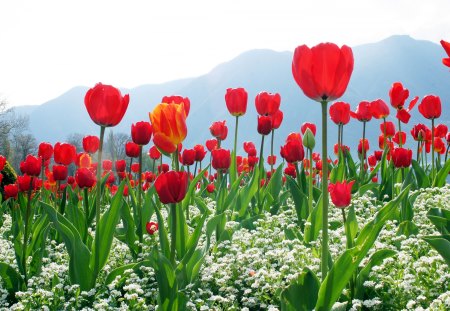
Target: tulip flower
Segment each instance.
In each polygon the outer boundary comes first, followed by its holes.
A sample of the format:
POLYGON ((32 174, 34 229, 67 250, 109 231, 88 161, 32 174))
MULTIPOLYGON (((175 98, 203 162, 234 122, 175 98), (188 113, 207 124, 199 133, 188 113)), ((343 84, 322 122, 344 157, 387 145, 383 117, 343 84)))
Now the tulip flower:
POLYGON ((87 153, 92 154, 96 152, 98 150, 100 142, 99 138, 96 136, 90 135, 86 135, 88 136, 83 137, 82 143, 84 151, 87 153))
POLYGON ((17 184, 9 184, 4 186, 4 191, 5 199, 14 198, 12 199, 17 199, 18 194, 19 190, 17 184))
POLYGON ((226 126, 226 122, 225 120, 223 121, 217 121, 212 124, 209 129, 210 129, 211 135, 217 138, 218 142, 219 142, 218 146, 220 147, 220 143, 221 141, 226 139, 228 132, 228 127, 226 126))
POLYGON ((54 165, 52 169, 53 177, 55 181, 62 181, 67 179, 68 174, 68 170, 67 166, 63 165, 54 165))
POLYGON ((217 170, 225 171, 229 169, 231 160, 230 150, 222 149, 216 149, 211 152, 212 158, 212 167, 217 170))
POLYGON ((31 156, 33 155, 28 155, 25 160, 21 164, 21 170, 22 170, 24 174, 26 174, 30 176, 37 176, 41 173, 41 169, 42 165, 41 160, 37 157, 31 156))
POLYGON ((371 120, 372 118, 372 112, 371 103, 367 101, 363 101, 359 103, 355 112, 350 111, 350 116, 356 119, 361 122, 367 122, 371 120))
POLYGON ((84 100, 87 111, 93 122, 102 127, 108 127, 115 126, 120 123, 127 109, 129 102, 129 95, 122 96, 121 92, 115 87, 99 83, 93 88, 89 89, 85 96, 84 100))
POLYGON ((435 127, 434 136, 440 138, 445 138, 446 135, 448 131, 448 127, 444 124, 440 124, 436 126, 435 127))
POLYGON ((255 144, 252 142, 244 142, 243 145, 244 151, 247 153, 251 152, 249 151, 252 150, 256 150, 255 144))
POLYGON ((187 190, 188 182, 188 176, 187 172, 168 171, 170 172, 159 175, 155 181, 154 186, 160 200, 162 204, 176 203, 181 202, 184 198, 186 194, 187 190))
POLYGON ((125 172, 126 168, 126 161, 123 159, 115 161, 115 168, 118 173, 121 172, 125 172))
POLYGON ((227 88, 225 96, 225 100, 227 108, 231 115, 236 117, 244 115, 246 113, 247 105, 248 95, 245 89, 243 88, 227 88))
POLYGON ((363 159, 366 156, 367 152, 369 149, 369 141, 366 139, 360 139, 358 146, 358 152, 361 156, 363 159))
POLYGON ((181 160, 180 162, 184 165, 188 166, 193 165, 195 161, 196 151, 193 149, 184 149, 181 156, 181 160))
POLYGON ((331 183, 328 187, 329 192, 331 197, 331 199, 334 205, 339 208, 344 208, 350 205, 351 199, 351 190, 353 185, 355 181, 351 181, 347 183, 347 181, 343 181, 342 183, 338 181, 334 184, 331 183))
POLYGON ((156 146, 152 146, 149 150, 149 157, 153 160, 157 160, 161 157, 161 153, 159 151, 156 146))
POLYGON ((386 119, 390 112, 388 105, 381 99, 377 99, 377 100, 371 102, 370 104, 372 115, 374 118, 379 119, 386 119))
POLYGON ((154 235, 158 230, 158 224, 159 223, 151 221, 153 222, 147 222, 146 225, 146 230, 149 235, 154 235))
POLYGON ((213 193, 215 189, 215 187, 214 183, 209 183, 206 188, 207 192, 209 193, 213 193))
POLYGON ((406 143, 406 133, 402 131, 397 131, 392 139, 393 142, 399 145, 400 145, 400 141, 404 143, 402 144, 406 143))
POLYGON ((53 147, 50 143, 44 142, 43 142, 39 144, 38 151, 38 157, 41 157, 43 161, 47 161, 47 160, 51 159, 51 158, 53 154, 53 147))
POLYGON ((217 139, 210 139, 205 142, 205 144, 208 150, 208 151, 212 152, 211 151, 218 148, 218 143, 217 139))
POLYGON ((184 107, 186 118, 189 114, 190 110, 190 102, 189 98, 180 96, 178 95, 173 95, 171 96, 165 96, 163 97, 161 102, 163 103, 170 104, 181 105, 184 107))
POLYGON ((347 124, 350 120, 350 104, 343 102, 335 102, 330 106, 329 111, 330 117, 333 122, 338 125, 343 125, 347 124))
POLYGON ((403 168, 408 167, 411 165, 412 157, 412 150, 399 147, 398 148, 394 148, 391 153, 391 156, 393 161, 394 167, 399 168, 403 168))
POLYGON ((307 129, 311 129, 310 130, 315 137, 316 133, 316 125, 313 123, 308 122, 304 122, 301 126, 301 133, 304 135, 307 129))
POLYGON ((196 153, 195 154, 195 161, 199 162, 203 161, 204 157, 205 157, 207 152, 206 151, 203 145, 199 144, 198 144, 196 145, 195 145, 193 149, 194 149, 196 153))
POLYGON ((380 130, 385 137, 388 138, 392 138, 395 134, 395 127, 394 123, 390 121, 386 121, 386 122, 380 124, 380 130))
POLYGON ((141 121, 131 125, 131 136, 134 143, 140 146, 147 145, 149 142, 151 138, 152 133, 152 129, 150 123, 145 121, 141 121))
POLYGON ((443 58, 442 61, 445 66, 450 67, 450 43, 443 40, 439 41, 447 54, 448 58, 443 58))
POLYGON ((130 157, 131 158, 138 158, 140 150, 139 145, 133 142, 127 142, 125 145, 125 150, 126 156, 130 157))
POLYGON ((59 164, 64 165, 69 165, 76 160, 76 147, 73 145, 66 143, 61 143, 57 142, 54 147, 54 161, 59 164))
POLYGON ((183 104, 179 105, 173 105, 162 103, 155 107, 155 109, 150 113, 150 117, 153 129, 153 142, 160 150, 169 154, 175 152, 179 144, 184 140, 187 134, 186 116, 183 104))
POLYGON ((271 117, 272 117, 272 130, 277 129, 279 128, 283 120, 283 118, 284 116, 282 111, 281 110, 277 110, 271 117))
POLYGON ((257 130, 259 134, 264 135, 269 135, 272 130, 272 117, 270 116, 258 116, 257 123, 257 130))
POLYGON ((6 158, 4 156, 0 155, 0 170, 1 172, 4 168, 6 162, 6 158))
POLYGON ((304 149, 301 141, 299 140, 288 140, 285 144, 284 146, 281 146, 280 151, 280 155, 289 163, 296 163, 302 161, 304 158, 304 149))
POLYGON ((281 100, 281 98, 280 94, 276 93, 275 94, 267 92, 263 91, 265 92, 260 92, 255 98, 255 106, 257 111, 259 115, 263 116, 267 116, 275 114, 279 109, 281 100))

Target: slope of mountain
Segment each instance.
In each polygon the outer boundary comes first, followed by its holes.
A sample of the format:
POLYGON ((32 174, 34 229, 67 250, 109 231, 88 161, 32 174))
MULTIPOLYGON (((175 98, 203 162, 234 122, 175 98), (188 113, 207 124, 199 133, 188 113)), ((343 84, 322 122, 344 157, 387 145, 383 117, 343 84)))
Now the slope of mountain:
MULTIPOLYGON (((260 91, 279 92, 282 98, 281 108, 284 113, 284 122, 276 134, 275 154, 279 154, 279 147, 288 133, 298 131, 302 123, 308 121, 320 125, 320 105, 306 98, 293 80, 291 70, 292 52, 277 52, 269 50, 253 50, 244 53, 229 61, 219 65, 207 74, 196 78, 180 80, 156 85, 144 85, 131 89, 121 90, 130 94, 130 105, 123 120, 113 131, 129 133, 132 122, 148 119, 148 114, 164 95, 178 94, 189 97, 191 101, 191 110, 188 120, 188 136, 184 144, 189 148, 197 143, 204 143, 210 136, 208 128, 213 121, 226 120, 229 127, 229 137, 223 146, 231 148, 234 131, 234 118, 229 115, 224 100, 224 95, 228 87, 245 87, 249 94, 249 98, 247 114, 240 119, 239 143, 249 139, 259 145, 260 137, 256 131, 256 112, 254 106, 254 98, 260 91)), ((450 111, 447 104, 450 100, 450 74, 447 68, 442 65, 441 60, 445 55, 441 46, 431 42, 416 40, 408 36, 392 36, 380 42, 353 47, 355 63, 354 70, 347 92, 341 100, 349 102, 354 109, 361 100, 372 100, 380 98, 389 103, 388 91, 393 82, 400 81, 410 90, 411 98, 416 95, 421 96, 432 93, 440 96, 443 104, 443 116, 437 121, 450 125, 450 111)), ((31 131, 39 141, 63 141, 70 133, 97 134, 98 128, 90 119, 85 109, 83 100, 87 87, 75 87, 59 97, 29 110, 31 131)), ((354 148, 362 133, 362 125, 353 119, 345 128, 344 141, 354 148)), ((370 121, 367 127, 372 150, 376 148, 379 131, 379 120, 370 121)), ((426 123, 414 107, 411 121, 406 126, 402 124, 402 129, 409 131, 413 124, 419 122, 426 123)), ((329 122, 329 138, 333 143, 337 138, 334 123, 329 122)), ((395 113, 391 110, 391 120, 395 121, 395 113)), ((320 149, 320 140, 315 147, 320 149)), ((267 142, 266 150, 270 149, 267 142)), ((25 112, 23 108, 17 111, 25 112)))

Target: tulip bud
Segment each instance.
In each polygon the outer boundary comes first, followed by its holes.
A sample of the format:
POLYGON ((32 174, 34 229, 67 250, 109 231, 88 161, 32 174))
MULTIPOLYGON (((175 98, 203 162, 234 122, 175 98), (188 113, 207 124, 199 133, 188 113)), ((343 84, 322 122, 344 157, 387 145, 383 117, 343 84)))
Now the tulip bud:
POLYGON ((312 150, 314 149, 315 145, 315 139, 314 135, 310 129, 311 128, 307 128, 304 134, 303 139, 303 144, 307 149, 312 150))

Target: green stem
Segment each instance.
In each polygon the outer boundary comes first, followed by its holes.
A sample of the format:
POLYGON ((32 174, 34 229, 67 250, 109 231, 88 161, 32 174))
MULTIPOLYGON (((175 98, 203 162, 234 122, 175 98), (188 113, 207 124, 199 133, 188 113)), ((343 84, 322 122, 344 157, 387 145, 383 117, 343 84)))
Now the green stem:
POLYGON ((257 200, 258 204, 258 213, 260 213, 262 212, 262 208, 260 200, 260 195, 261 181, 264 169, 263 151, 264 145, 264 141, 265 135, 262 135, 262 137, 260 149, 259 168, 258 181, 257 200))
POLYGON ((322 114, 322 188, 323 210, 323 219, 322 242, 321 263, 322 281, 325 280, 328 270, 328 255, 329 251, 328 246, 328 199, 328 173, 327 150, 327 101, 325 100, 321 102, 322 114))
POLYGON ((399 133, 399 147, 401 148, 403 145, 401 131, 401 124, 400 119, 398 119, 399 133))
POLYGON ((102 155, 103 143, 104 139, 105 127, 101 125, 100 130, 100 140, 98 152, 97 169, 97 185, 96 204, 95 208, 96 214, 96 221, 95 244, 95 253, 93 275, 93 288, 95 285, 96 281, 99 271, 99 261, 100 251, 99 253, 100 245, 100 227, 99 229, 101 206, 100 208, 101 198, 101 181, 102 159, 102 155))
MULTIPOLYGON (((272 159, 271 163, 272 163, 274 154, 273 153, 274 137, 274 129, 272 129, 271 134, 271 155, 272 159)), ((271 164, 271 173, 273 170, 273 164, 271 164)))
POLYGON ((234 171, 230 172, 230 178, 231 184, 233 184, 237 177, 236 175, 237 169, 236 155, 237 153, 237 146, 238 128, 238 124, 239 116, 236 116, 235 119, 235 128, 234 143, 234 147, 232 155, 232 162, 234 165, 234 171))
POLYGON ((89 207, 88 194, 88 190, 86 187, 83 189, 84 199, 85 219, 85 230, 83 240, 84 243, 87 244, 88 231, 89 225, 89 207))
POLYGON ((34 177, 32 176, 31 175, 30 183, 27 195, 27 202, 25 220, 25 224, 22 251, 22 266, 24 274, 25 283, 27 283, 28 279, 27 270, 27 253, 29 233, 29 221, 31 210, 31 197, 33 186, 33 181, 34 177))
POLYGON ((418 140, 417 145, 416 160, 419 164, 420 152, 420 140, 419 142, 418 140))
POLYGON ((435 156, 434 139, 434 119, 435 118, 431 119, 432 123, 431 136, 431 143, 432 151, 431 149, 432 155, 432 166, 431 175, 431 179, 432 185, 434 182, 434 178, 435 160, 435 156))
POLYGON ((176 263, 175 261, 176 241, 176 235, 177 219, 176 215, 177 209, 176 203, 171 203, 170 205, 171 225, 171 244, 170 261, 172 264, 174 268, 176 263))
POLYGON ((313 194, 313 177, 312 158, 312 149, 310 149, 309 152, 309 174, 308 179, 309 183, 308 188, 308 217, 312 212, 313 194))
MULTIPOLYGON (((351 249, 353 247, 352 244, 353 244, 352 241, 350 231, 348 226, 344 209, 342 207, 342 210, 341 208, 344 226, 344 227, 346 238, 346 245, 347 249, 351 249)), ((350 301, 353 300, 355 287, 354 283, 354 279, 353 275, 351 279, 350 277, 350 301)))
POLYGON ((138 177, 138 204, 137 209, 138 219, 137 230, 139 242, 138 250, 138 254, 142 252, 143 237, 143 229, 142 208, 142 145, 139 145, 139 155, 138 162, 139 160, 138 177))
POLYGON ((365 137, 366 123, 367 122, 363 121, 363 133, 362 144, 361 157, 360 174, 360 180, 362 181, 365 174, 365 166, 364 168, 365 162, 365 157, 366 159, 365 152, 365 137))
POLYGON ((445 155, 444 162, 445 164, 447 162, 447 158, 449 151, 450 147, 450 143, 447 147, 445 155))
MULTIPOLYGON (((191 183, 190 176, 190 167, 188 164, 187 168, 188 180, 188 188, 190 183, 191 183)), ((190 217, 189 212, 189 205, 188 203, 186 210, 186 218, 188 221, 190 217)))

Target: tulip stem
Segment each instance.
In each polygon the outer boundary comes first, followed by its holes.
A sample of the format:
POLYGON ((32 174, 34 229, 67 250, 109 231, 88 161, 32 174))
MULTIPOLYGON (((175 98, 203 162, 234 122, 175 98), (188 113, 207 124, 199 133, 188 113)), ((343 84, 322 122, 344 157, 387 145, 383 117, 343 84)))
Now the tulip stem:
POLYGON ((261 204, 260 195, 261 181, 264 169, 263 163, 264 165, 263 155, 264 141, 265 135, 262 135, 262 137, 260 149, 259 169, 258 180, 257 200, 258 204, 258 213, 260 213, 262 212, 262 208, 261 204))
POLYGON ((327 101, 323 100, 321 103, 322 113, 322 186, 323 218, 322 243, 321 262, 322 282, 326 278, 328 270, 328 252, 329 254, 328 245, 328 181, 328 173, 327 150, 327 101))
POLYGON ((271 169, 271 173, 273 170, 273 156, 274 156, 273 152, 274 138, 274 129, 272 129, 271 134, 271 165, 270 163, 271 169))
POLYGON ((431 143, 432 151, 431 149, 432 155, 432 163, 431 176, 431 180, 432 184, 434 183, 434 179, 435 161, 435 154, 434 137, 434 119, 435 118, 431 119, 432 124, 431 135, 431 143))
POLYGON ((309 183, 308 188, 308 216, 312 213, 313 193, 313 177, 312 158, 312 149, 308 149, 309 157, 309 174, 308 179, 309 183))
POLYGON ((138 190, 137 195, 138 193, 138 197, 137 212, 138 218, 137 231, 139 240, 138 253, 138 254, 142 252, 143 236, 143 229, 142 208, 142 157, 142 145, 139 145, 139 155, 138 159, 139 163, 138 172, 138 185, 137 183, 138 190))
POLYGON ((22 251, 22 266, 24 275, 25 283, 26 284, 28 280, 27 271, 27 253, 29 233, 29 221, 31 209, 31 197, 33 186, 33 182, 34 176, 31 176, 29 187, 27 195, 27 202, 25 219, 24 230, 23 242, 22 251))
POLYGON ((83 190, 84 198, 85 219, 85 229, 83 241, 87 246, 87 242, 89 223, 89 207, 88 194, 88 190, 86 186, 83 190))
POLYGON ((450 147, 450 144, 448 144, 445 155, 444 162, 445 164, 447 161, 447 159, 450 147))
POLYGON ((365 161, 366 157, 365 152, 365 135, 366 125, 366 121, 363 121, 363 135, 362 142, 361 147, 362 145, 361 152, 361 158, 360 173, 360 177, 362 183, 363 178, 365 175, 365 161))
POLYGON ((399 138, 399 147, 402 148, 403 144, 402 140, 401 127, 401 123, 400 119, 398 119, 398 123, 399 129, 398 133, 399 135, 398 134, 399 138))
POLYGON ((237 146, 238 128, 238 124, 239 116, 236 116, 235 119, 235 128, 234 143, 234 147, 232 155, 232 159, 231 159, 234 166, 234 171, 231 171, 230 174, 230 180, 231 184, 233 184, 237 177, 237 173, 236 175, 237 169, 236 155, 237 153, 237 146))
MULTIPOLYGON (((344 227, 346 238, 346 245, 347 249, 351 249, 353 247, 352 244, 352 240, 348 224, 347 223, 345 212, 346 211, 342 208, 341 208, 343 220, 344 227)), ((350 301, 353 300, 354 294, 354 275, 352 275, 352 277, 350 279, 350 301)))
POLYGON ((100 140, 98 152, 97 169, 97 181, 96 207, 95 205, 96 213, 96 221, 95 244, 95 253, 93 275, 93 287, 95 287, 96 280, 99 272, 99 267, 100 245, 100 230, 99 226, 100 220, 100 214, 101 192, 101 185, 102 155, 105 127, 101 125, 100 130, 100 140))
POLYGON ((171 212, 170 210, 171 220, 171 244, 170 261, 172 264, 174 268, 176 263, 175 261, 176 241, 176 233, 177 221, 176 212, 177 210, 176 203, 171 203, 170 206, 171 212))

